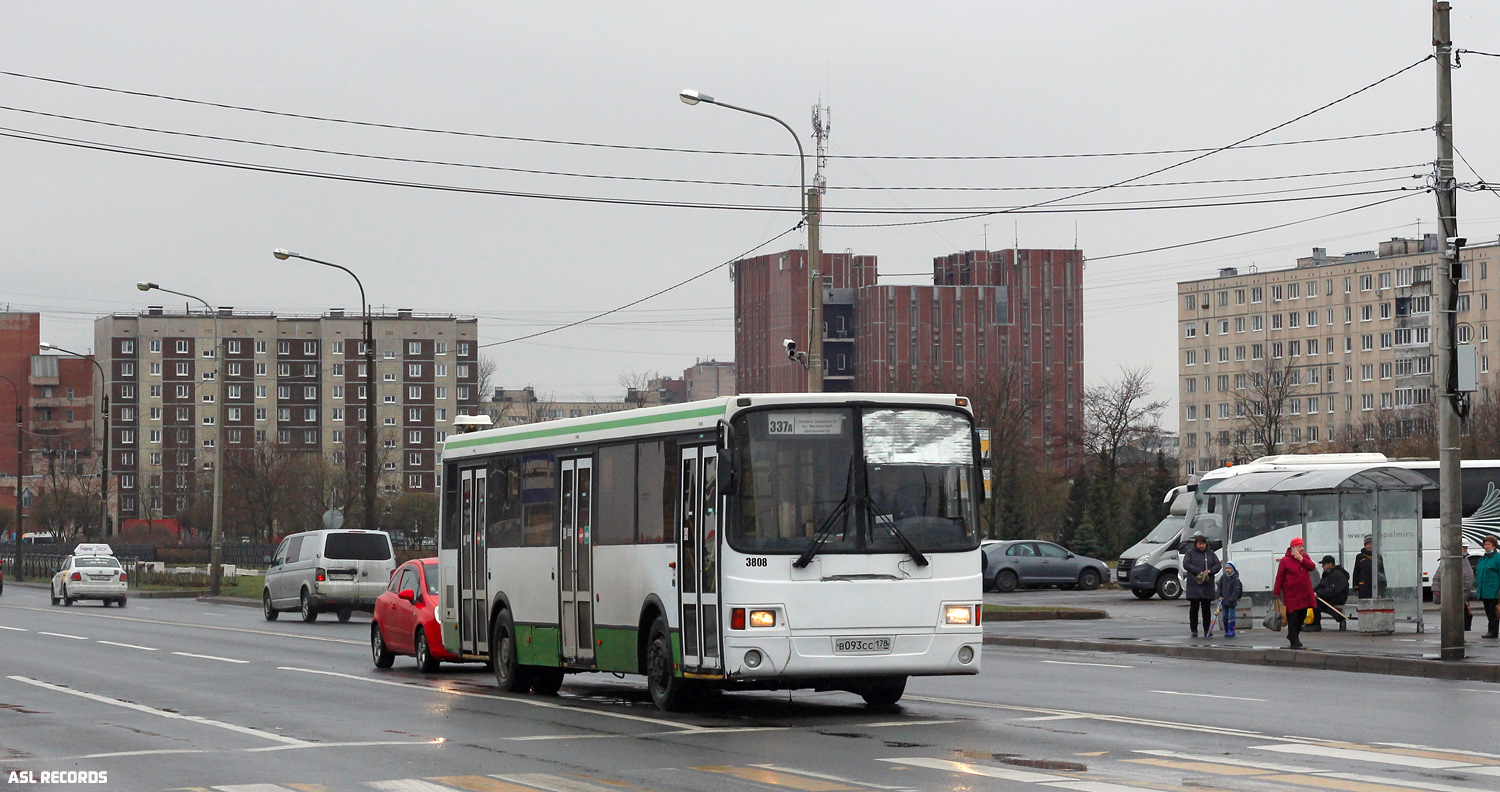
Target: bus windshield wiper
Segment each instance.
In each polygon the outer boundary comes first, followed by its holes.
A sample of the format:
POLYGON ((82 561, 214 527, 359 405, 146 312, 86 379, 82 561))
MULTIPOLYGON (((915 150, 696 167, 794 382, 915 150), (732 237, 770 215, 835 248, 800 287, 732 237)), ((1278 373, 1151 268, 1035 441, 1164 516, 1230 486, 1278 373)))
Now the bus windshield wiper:
POLYGON ((834 525, 842 515, 846 515, 850 506, 854 462, 851 456, 850 467, 846 477, 846 486, 842 497, 834 509, 820 525, 809 545, 793 564, 794 568, 802 569, 807 567, 822 546, 832 534, 834 525))
POLYGON ((897 527, 893 517, 888 516, 883 519, 877 514, 875 505, 871 499, 866 499, 865 503, 868 516, 872 524, 880 524, 887 528, 917 565, 922 568, 929 564, 928 559, 917 548, 897 527))

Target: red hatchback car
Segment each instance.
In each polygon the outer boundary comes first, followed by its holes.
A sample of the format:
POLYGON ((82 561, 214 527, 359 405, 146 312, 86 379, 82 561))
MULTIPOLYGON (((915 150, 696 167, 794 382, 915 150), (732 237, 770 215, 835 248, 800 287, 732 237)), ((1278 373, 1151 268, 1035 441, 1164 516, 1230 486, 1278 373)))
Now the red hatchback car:
POLYGON ((394 571, 386 591, 381 593, 375 602, 371 632, 371 649, 374 666, 382 669, 392 667, 396 655, 415 656, 421 671, 429 673, 436 671, 442 662, 465 662, 462 657, 449 653, 443 646, 439 625, 435 612, 438 601, 438 559, 434 557, 409 561, 394 571))

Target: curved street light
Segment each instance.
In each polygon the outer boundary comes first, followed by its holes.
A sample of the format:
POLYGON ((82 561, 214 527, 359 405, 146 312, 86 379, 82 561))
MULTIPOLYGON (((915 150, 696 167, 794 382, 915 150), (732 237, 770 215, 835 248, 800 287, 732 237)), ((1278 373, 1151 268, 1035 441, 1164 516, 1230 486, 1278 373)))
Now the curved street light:
POLYGON ((364 356, 366 368, 366 378, 364 436, 364 456, 365 476, 363 498, 364 521, 362 526, 368 530, 376 530, 376 494, 378 474, 376 456, 376 392, 375 351, 371 313, 362 283, 357 275, 350 269, 342 265, 302 255, 284 248, 278 248, 272 251, 275 258, 283 261, 294 258, 341 270, 353 278, 359 290, 363 316, 364 356))
POLYGON ((103 367, 94 356, 85 355, 42 341, 39 345, 40 351, 54 351, 90 361, 99 372, 101 383, 100 415, 102 416, 103 440, 103 451, 101 467, 101 532, 104 537, 111 535, 108 505, 111 446, 109 379, 103 367))
POLYGON ((157 290, 200 302, 212 316, 214 324, 216 369, 215 380, 218 386, 215 408, 215 455, 212 497, 212 508, 210 550, 210 596, 219 596, 222 589, 222 494, 223 470, 226 465, 227 451, 224 441, 224 405, 227 399, 227 381, 225 377, 225 353, 219 313, 205 300, 198 296, 166 288, 152 282, 141 281, 135 287, 142 292, 157 290))
POLYGON ((819 235, 820 193, 815 189, 808 191, 805 174, 805 154, 799 136, 786 122, 770 114, 727 103, 693 89, 684 89, 678 94, 681 101, 690 106, 707 103, 772 120, 779 124, 791 134, 797 146, 799 167, 802 222, 808 227, 808 348, 806 352, 807 386, 809 392, 821 392, 823 388, 823 348, 822 311, 823 297, 819 235))

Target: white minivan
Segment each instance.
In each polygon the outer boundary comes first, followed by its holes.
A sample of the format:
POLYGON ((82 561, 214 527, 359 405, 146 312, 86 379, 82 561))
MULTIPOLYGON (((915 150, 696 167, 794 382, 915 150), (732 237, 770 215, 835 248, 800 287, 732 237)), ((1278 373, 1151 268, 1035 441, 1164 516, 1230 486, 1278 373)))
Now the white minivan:
POLYGON ((263 612, 266 620, 273 621, 283 610, 299 610, 304 622, 313 622, 322 611, 334 612, 341 622, 348 621, 354 610, 373 612, 375 601, 388 584, 396 565, 390 538, 384 531, 347 530, 317 530, 286 536, 269 560, 263 589, 263 612))

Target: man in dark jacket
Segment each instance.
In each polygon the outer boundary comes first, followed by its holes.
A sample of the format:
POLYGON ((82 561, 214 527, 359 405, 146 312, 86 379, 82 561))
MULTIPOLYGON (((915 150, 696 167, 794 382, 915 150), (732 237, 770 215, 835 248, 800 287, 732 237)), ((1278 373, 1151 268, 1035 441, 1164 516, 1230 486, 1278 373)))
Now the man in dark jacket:
POLYGON ((1198 621, 1201 614, 1206 635, 1211 635, 1211 617, 1210 602, 1216 597, 1215 577, 1222 569, 1220 561, 1210 548, 1206 537, 1201 532, 1194 535, 1192 546, 1182 554, 1182 564, 1186 577, 1185 593, 1190 606, 1190 629, 1195 638, 1198 634, 1198 621))
POLYGON ((1357 556, 1354 564, 1353 579, 1353 584, 1358 598, 1367 599, 1375 597, 1377 588, 1376 584, 1377 574, 1379 579, 1383 584, 1385 577, 1383 559, 1374 560, 1372 536, 1365 535, 1363 548, 1357 556))
POLYGON ((1337 565, 1334 556, 1328 555, 1321 559, 1322 576, 1314 590, 1319 602, 1316 610, 1313 624, 1306 628, 1312 631, 1320 631, 1323 613, 1327 613, 1337 621, 1341 631, 1348 629, 1346 619, 1340 614, 1347 600, 1349 591, 1349 575, 1342 567, 1337 565))

